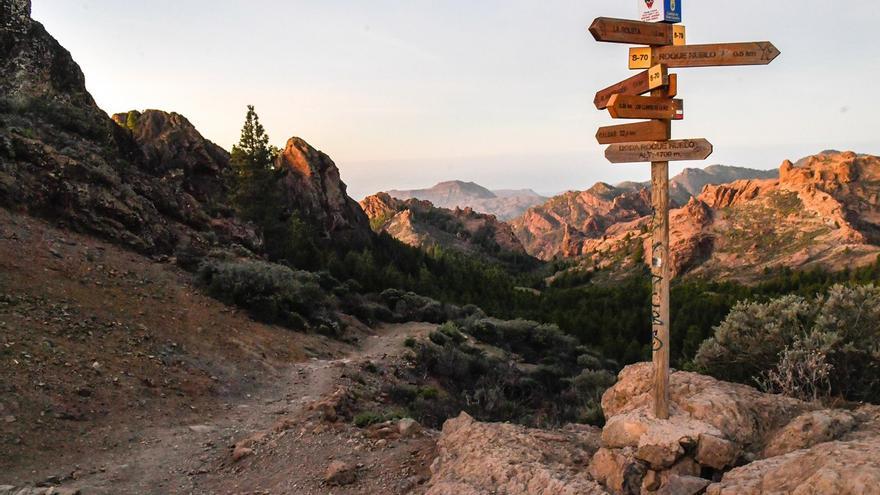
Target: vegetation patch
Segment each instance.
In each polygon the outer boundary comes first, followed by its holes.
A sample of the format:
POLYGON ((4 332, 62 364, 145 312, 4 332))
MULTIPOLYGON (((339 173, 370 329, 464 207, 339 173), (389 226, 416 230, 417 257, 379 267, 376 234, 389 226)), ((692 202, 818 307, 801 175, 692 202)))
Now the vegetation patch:
POLYGON ((789 295, 762 302, 744 302, 737 304, 716 330, 714 336, 701 345, 694 361, 697 369, 722 379, 752 384, 759 383, 768 391, 784 393, 806 400, 826 399, 833 395, 849 400, 877 402, 880 398, 880 288, 873 285, 849 287, 835 284, 826 295, 811 297, 789 295))

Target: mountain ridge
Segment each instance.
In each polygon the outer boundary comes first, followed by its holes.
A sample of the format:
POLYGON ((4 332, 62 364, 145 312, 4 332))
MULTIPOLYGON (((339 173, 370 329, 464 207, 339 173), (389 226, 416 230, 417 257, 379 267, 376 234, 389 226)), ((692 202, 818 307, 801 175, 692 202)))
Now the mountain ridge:
POLYGON ((531 189, 507 189, 491 190, 474 182, 468 182, 457 180, 440 182, 429 188, 406 190, 391 190, 385 191, 392 197, 405 200, 410 199, 417 199, 431 202, 434 206, 451 209, 469 207, 477 211, 494 215, 499 219, 506 221, 519 215, 529 207, 540 203, 547 199, 531 189))

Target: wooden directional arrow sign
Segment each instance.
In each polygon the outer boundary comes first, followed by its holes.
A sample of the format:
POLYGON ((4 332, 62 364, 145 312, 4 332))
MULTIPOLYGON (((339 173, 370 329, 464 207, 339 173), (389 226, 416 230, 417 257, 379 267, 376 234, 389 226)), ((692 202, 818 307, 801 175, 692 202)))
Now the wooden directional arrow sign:
POLYGON ((679 119, 683 108, 683 101, 668 98, 621 95, 617 94, 612 96, 608 102, 607 108, 612 118, 635 119, 679 119))
POLYGON ((597 109, 602 110, 606 108, 609 100, 614 94, 631 95, 641 95, 659 87, 664 86, 668 83, 668 76, 666 67, 658 64, 645 71, 600 91, 596 95, 594 99, 594 103, 597 109))
POLYGON ((668 123, 658 120, 653 120, 644 122, 603 127, 598 130, 596 137, 599 144, 628 143, 650 141, 662 141, 670 139, 670 127, 668 123))
POLYGON ((597 41, 620 43, 652 45, 683 45, 685 41, 685 26, 660 23, 652 23, 602 17, 594 20, 589 29, 590 32, 597 41))
POLYGON ((640 142, 613 144, 606 149, 605 156, 612 163, 659 162, 695 160, 704 160, 714 151, 712 145, 704 138, 653 142, 640 142))
POLYGON ((680 46, 667 46, 652 48, 630 48, 630 54, 629 65, 630 69, 644 69, 658 63, 663 64, 670 68, 754 65, 766 65, 773 61, 781 52, 770 42, 747 42, 745 43, 730 43, 680 46))

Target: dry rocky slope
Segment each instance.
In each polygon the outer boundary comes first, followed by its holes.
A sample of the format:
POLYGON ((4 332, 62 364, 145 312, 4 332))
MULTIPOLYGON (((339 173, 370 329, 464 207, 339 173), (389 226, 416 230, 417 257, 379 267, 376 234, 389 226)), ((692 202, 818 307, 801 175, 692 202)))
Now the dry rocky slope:
MULTIPOLYGON (((747 280, 760 276, 765 269, 783 266, 798 269, 817 267, 835 270, 874 262, 880 250, 880 157, 832 151, 805 158, 796 165, 786 160, 780 168, 778 178, 739 180, 730 183, 704 186, 702 192, 671 213, 673 262, 675 273, 709 277, 729 277, 747 280)), ((644 261, 630 254, 648 251, 650 199, 646 190, 636 190, 599 184, 588 191, 568 194, 553 199, 541 208, 534 208, 512 224, 529 253, 546 259, 555 256, 582 258, 584 266, 622 270, 644 261)))
POLYGON ((524 213, 528 208, 542 203, 548 199, 529 189, 515 190, 498 190, 492 191, 472 182, 454 181, 448 181, 436 184, 430 188, 411 190, 390 190, 386 192, 392 197, 402 199, 417 199, 431 202, 435 206, 449 209, 462 208, 470 208, 476 211, 491 214, 503 221, 510 220, 524 213))
POLYGON ((452 209, 438 208, 428 201, 414 199, 402 200, 394 198, 386 193, 378 193, 362 200, 360 204, 369 218, 375 230, 387 233, 401 242, 412 246, 425 248, 438 246, 493 259, 501 255, 513 255, 526 256, 524 248, 516 237, 508 224, 499 221, 492 215, 477 213, 472 208, 452 209))
POLYGON ((428 494, 488 495, 500 491, 508 495, 557 493, 586 494, 767 495, 772 494, 859 495, 880 493, 880 407, 867 405, 850 409, 829 409, 780 396, 761 393, 750 387, 722 382, 695 373, 673 372, 671 382, 672 417, 667 421, 654 420, 650 412, 652 368, 649 362, 627 367, 620 374, 618 383, 605 393, 601 403, 608 422, 602 430, 571 426, 555 431, 529 429, 512 425, 479 423, 465 414, 447 421, 438 442, 438 456, 432 465, 428 494))

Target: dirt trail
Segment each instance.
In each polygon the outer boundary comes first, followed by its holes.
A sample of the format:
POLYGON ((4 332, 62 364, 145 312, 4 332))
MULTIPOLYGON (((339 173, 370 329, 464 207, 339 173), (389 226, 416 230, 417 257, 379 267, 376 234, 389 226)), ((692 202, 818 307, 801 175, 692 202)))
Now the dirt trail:
MULTIPOLYGON (((62 486, 82 489, 84 495, 95 493, 233 493, 216 487, 229 485, 225 480, 217 478, 227 476, 221 467, 230 465, 230 446, 241 439, 269 430, 283 417, 301 417, 311 403, 332 393, 347 366, 370 360, 381 360, 398 355, 405 350, 403 343, 406 338, 424 336, 436 326, 419 322, 381 326, 376 334, 365 338, 361 347, 342 359, 314 359, 293 365, 288 373, 282 373, 278 381, 236 403, 225 404, 224 412, 205 419, 203 423, 175 427, 155 428, 141 433, 140 440, 126 451, 115 454, 106 459, 101 470, 62 486)), ((325 468, 324 459, 313 459, 318 464, 314 468, 319 471, 325 468)), ((346 447, 329 445, 326 451, 332 456, 334 450, 346 447)), ((312 492, 303 487, 303 491, 284 493, 326 493, 326 490, 312 492)), ((279 493, 272 491, 255 491, 251 493, 279 493)))

